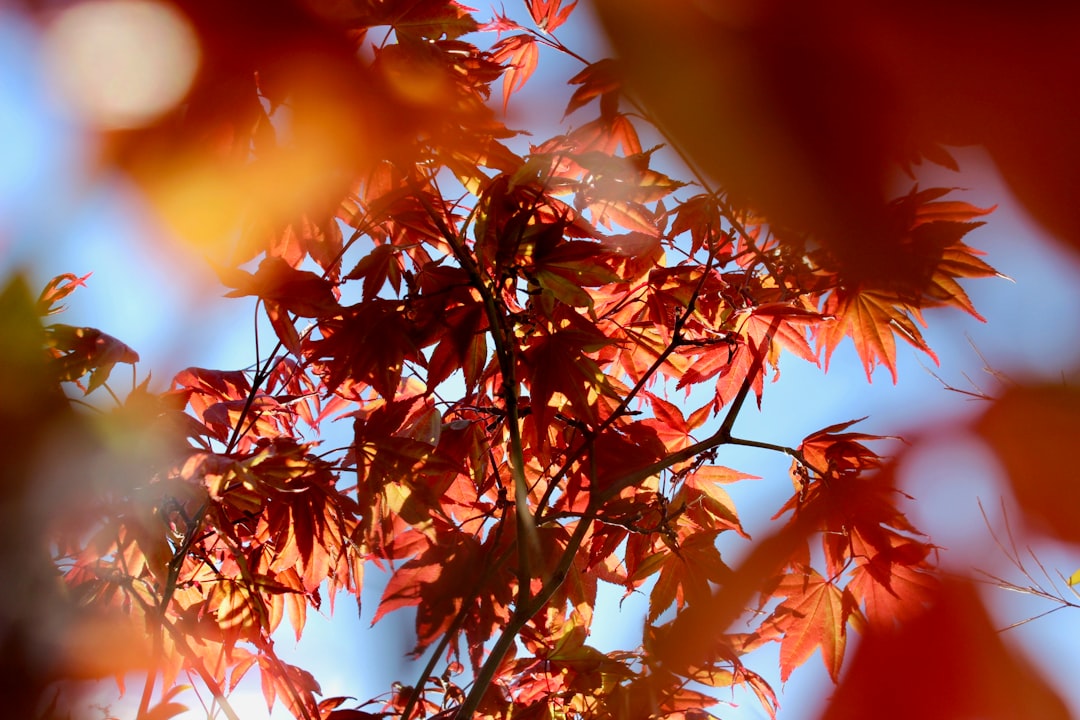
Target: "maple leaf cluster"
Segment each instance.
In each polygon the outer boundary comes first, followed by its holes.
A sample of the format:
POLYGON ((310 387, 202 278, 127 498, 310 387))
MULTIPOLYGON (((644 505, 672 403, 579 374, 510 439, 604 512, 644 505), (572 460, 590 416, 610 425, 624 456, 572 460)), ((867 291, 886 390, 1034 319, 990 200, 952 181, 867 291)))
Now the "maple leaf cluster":
MULTIPOLYGON (((743 658, 763 643, 779 642, 782 681, 818 649, 832 679, 841 677, 849 627, 887 635, 939 598, 932 543, 906 520, 890 464, 873 448, 880 439, 838 424, 784 446, 733 436, 734 422, 750 397, 760 401, 782 358, 825 364, 844 338, 851 338, 869 377, 881 365, 896 379, 896 336, 933 357, 920 331, 924 310, 949 305, 979 317, 958 281, 996 274, 963 239, 989 211, 947 198, 948 189, 914 189, 889 205, 889 239, 905 266, 894 275, 854 276, 826 241, 770 222, 700 178, 678 181, 667 168, 680 166, 667 148, 642 146, 649 115, 624 94, 618 62, 582 59, 552 33, 574 16, 575 2, 528 0, 522 22, 501 15, 484 24, 454 0, 370 1, 311 16, 296 7, 247 32, 260 39, 302 39, 336 38, 318 66, 333 92, 359 77, 404 118, 383 153, 347 140, 330 190, 300 207, 255 207, 220 274, 232 297, 255 297, 276 335, 277 347, 248 370, 185 369, 159 394, 139 384, 115 412, 135 412, 167 437, 168 455, 136 483, 100 498, 88 520, 56 534, 53 559, 78 603, 109 609, 150 640, 141 717, 166 717, 175 707, 167 690, 155 712, 148 705, 156 677, 173 689, 184 675, 196 675, 223 709, 243 676, 257 667, 268 706, 281 701, 296 718, 700 717, 730 686, 746 686, 773 716, 778 706, 774 690, 743 658), (435 649, 420 679, 375 700, 376 712, 345 708, 346 698, 325 698, 314 676, 278 657, 274 635, 286 619, 299 639, 310 608, 332 607, 340 592, 359 597, 369 566, 390 574, 372 622, 402 608, 416 608, 414 655, 435 649), (738 569, 728 566, 716 543, 727 532, 749 539, 725 485, 750 477, 718 463, 716 451, 730 444, 789 454, 795 493, 777 514, 778 533, 738 569), (503 112, 549 53, 577 60, 563 134, 529 145, 504 123, 492 90, 501 87, 503 112), (604 652, 587 644, 601 581, 650 598, 639 648, 604 652), (347 448, 324 450, 317 438, 327 422, 349 428, 347 448), (281 25, 291 12, 304 19, 292 36, 281 25)), ((329 129, 304 114, 312 100, 275 56, 241 47, 229 81, 256 101, 221 105, 216 116, 199 114, 213 93, 193 95, 187 119, 227 124, 244 168, 274 167, 291 146, 275 136, 275 109, 292 107, 295 143, 329 129)), ((135 351, 100 331, 54 324, 41 329, 53 380, 96 391, 117 363, 137 363, 135 351)), ((37 305, 42 316, 84 280, 68 274, 49 283, 37 305)), ((354 87, 337 107, 350 119, 363 112, 354 87)), ((213 15, 199 4, 197 25, 213 15)))

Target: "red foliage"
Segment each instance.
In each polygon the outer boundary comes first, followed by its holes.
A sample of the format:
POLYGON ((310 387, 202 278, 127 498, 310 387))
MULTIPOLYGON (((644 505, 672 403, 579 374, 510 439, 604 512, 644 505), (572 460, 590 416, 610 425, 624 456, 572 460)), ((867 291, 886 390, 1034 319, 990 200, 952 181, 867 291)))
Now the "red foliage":
MULTIPOLYGON (((471 9, 451 0, 219 4, 182 2, 203 37, 208 64, 183 113, 116 143, 115 154, 158 192, 181 166, 215 168, 242 185, 264 173, 298 191, 256 198, 239 235, 233 221, 197 227, 240 242, 218 269, 230 297, 257 297, 280 343, 246 371, 183 370, 165 393, 134 392, 147 423, 167 433, 174 451, 133 484, 102 493, 90 518, 49 538, 70 593, 150 635, 154 650, 147 688, 160 676, 171 689, 185 670, 199 677, 219 703, 256 666, 268 705, 281 701, 296 718, 702 717, 725 686, 744 685, 775 715, 777 696, 742 656, 762 643, 779 642, 782 681, 818 650, 832 679, 842 677, 849 626, 868 631, 862 658, 827 717, 851 716, 868 702, 853 679, 870 671, 899 675, 882 664, 894 643, 918 663, 902 622, 929 638, 974 601, 936 582, 933 545, 904 517, 889 463, 871 447, 879 438, 837 424, 782 446, 731 435, 750 394, 760 402, 782 359, 824 363, 850 337, 869 377, 881 365, 896 379, 896 336, 934 357, 920 331, 925 309, 951 305, 979 317, 958 280, 995 274, 962 240, 989 211, 946 197, 947 189, 918 189, 886 204, 860 180, 879 169, 878 135, 855 136, 850 146, 830 129, 795 179, 839 182, 823 207, 817 190, 795 200, 757 175, 730 186, 755 201, 754 209, 698 176, 693 194, 664 171, 663 149, 642 149, 643 111, 623 94, 624 68, 612 60, 584 61, 552 34, 572 17, 574 2, 526 0, 531 27, 502 16, 482 26, 471 9), (380 713, 344 708, 344 697, 317 701, 318 681, 277 657, 272 636, 286 616, 299 639, 311 609, 345 591, 358 599, 368 563, 391 573, 373 620, 415 606, 416 654, 434 647, 434 661, 416 682, 384 697, 380 713), (791 455, 795 493, 776 515, 778 528, 736 569, 726 563, 716 540, 729 531, 749 540, 724 485, 751 478, 716 464, 715 450, 741 444, 791 455), (549 52, 583 62, 557 107, 597 115, 527 149, 489 103, 501 78, 504 111, 549 52), (649 606, 640 648, 605 653, 586 644, 600 581, 648 592, 649 606), (330 416, 352 420, 348 448, 327 451, 304 439, 330 416), (872 261, 855 256, 850 232, 868 230, 872 261), (283 107, 292 143, 273 137, 283 107), (669 398, 678 390, 699 399, 686 411, 669 398), (853 206, 851 217, 831 212, 840 201, 853 206)), ((105 385, 115 363, 137 363, 135 351, 100 331, 55 324, 20 335, 47 349, 47 387, 88 378, 86 393, 105 385)), ((49 283, 35 308, 44 317, 85 279, 66 274, 49 283)), ((844 88, 825 93, 860 121, 871 115, 844 88)), ((1005 409, 979 426, 990 436, 1013 434, 1005 409)), ((175 710, 168 690, 155 711, 144 697, 140 718, 167 717, 175 710)), ((999 657, 1005 653, 975 618, 965 629, 999 657)), ((958 650, 933 667, 942 678, 970 659, 958 650)), ((817 53, 805 72, 833 66, 817 53)), ((1057 531, 1064 521, 1047 507, 1045 520, 1057 531)), ((1017 394, 1008 401, 1024 409, 1035 400, 1017 394)), ((741 115, 747 108, 737 101, 720 114, 741 115)))

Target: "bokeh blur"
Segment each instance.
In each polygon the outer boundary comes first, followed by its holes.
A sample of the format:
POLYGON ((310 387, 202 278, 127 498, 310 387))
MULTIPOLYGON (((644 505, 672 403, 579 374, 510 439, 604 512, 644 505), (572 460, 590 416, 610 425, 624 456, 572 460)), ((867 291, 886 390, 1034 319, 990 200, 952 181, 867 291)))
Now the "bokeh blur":
MULTIPOLYGON (((264 234, 243 218, 308 216, 316 234, 329 232, 337 199, 377 156, 408 157, 404 137, 443 132, 444 90, 425 68, 405 64, 372 70, 354 61, 353 45, 333 27, 341 17, 378 12, 378 3, 285 3, 137 0, 87 0, 0 8, 0 431, 7 456, 0 482, 0 575, 11 584, 0 605, 0 688, 12 717, 34 717, 45 687, 59 675, 88 681, 86 701, 133 717, 132 691, 120 702, 112 675, 137 671, 152 650, 123 622, 72 602, 56 584, 45 538, 90 532, 94 496, 132 491, 149 469, 170 459, 169 431, 150 428, 136 403, 100 422, 71 410, 36 370, 44 335, 35 297, 49 277, 94 273, 69 297, 59 322, 100 328, 140 355, 134 375, 121 348, 113 378, 163 391, 174 372, 191 365, 237 369, 254 362, 254 307, 250 299, 226 300, 216 272, 253 257, 252 239, 264 234)), ((581 44, 602 47, 605 29, 642 98, 672 135, 710 174, 787 224, 818 228, 858 274, 871 275, 890 265, 890 249, 869 241, 879 220, 872 210, 912 179, 889 169, 921 152, 931 160, 954 158, 959 171, 918 163, 911 168, 920 184, 963 187, 965 202, 997 209, 971 240, 1008 279, 981 280, 967 287, 986 324, 955 314, 927 312, 929 341, 942 363, 926 369, 913 353, 901 354, 898 386, 880 372, 869 386, 850 347, 839 352, 828 374, 793 363, 766 396, 765 410, 738 428, 745 435, 792 443, 820 427, 870 414, 864 431, 911 438, 900 469, 913 517, 943 549, 943 565, 960 574, 978 567, 1027 585, 994 542, 977 502, 981 499, 992 527, 1002 534, 1005 508, 1024 559, 1029 545, 1049 573, 1069 577, 1080 565, 1076 524, 1080 479, 1069 453, 1080 432, 1075 379, 1080 360, 1080 291, 1077 116, 1078 56, 1068 50, 1078 13, 1006 3, 906 3, 904 11, 863 8, 860 3, 716 2, 658 3, 597 1, 601 25, 579 10, 581 44)), ((396 659, 410 645, 400 624, 376 627, 344 610, 327 623, 317 619, 302 643, 282 642, 288 655, 321 677, 326 695, 374 696, 410 674, 396 659)), ((1069 608, 1000 635, 1041 669, 1079 717, 1080 692, 1074 683, 1080 610, 1069 608)), ((732 491, 751 535, 766 535, 770 517, 789 493, 786 461, 734 450, 724 462, 767 479, 761 486, 732 491)), ((817 717, 833 686, 814 662, 795 674, 781 698, 783 720, 817 717)), ((997 629, 1054 608, 1052 602, 990 586, 981 591, 997 629)), ((597 647, 623 642, 619 627, 638 626, 646 610, 640 597, 620 603, 617 590, 598 614, 597 647)), ((245 719, 266 714, 258 688, 239 689, 245 719)), ((764 717, 751 701, 738 697, 725 718, 764 717)), ((365 598, 373 608, 381 589, 376 579, 365 598)))

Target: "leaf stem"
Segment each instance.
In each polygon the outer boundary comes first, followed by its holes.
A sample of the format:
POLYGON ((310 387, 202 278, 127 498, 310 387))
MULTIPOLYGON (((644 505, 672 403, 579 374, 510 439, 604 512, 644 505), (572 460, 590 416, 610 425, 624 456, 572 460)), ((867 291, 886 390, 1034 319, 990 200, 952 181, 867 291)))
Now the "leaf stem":
POLYGON ((808 462, 802 452, 790 447, 766 442, 732 437, 728 437, 728 444, 742 446, 751 447, 769 450, 789 455, 801 465, 812 471, 820 477, 825 477, 825 473, 808 462))
POLYGON ((543 519, 543 512, 546 508, 551 495, 573 463, 580 459, 596 437, 606 430, 620 418, 633 400, 648 383, 679 346, 682 339, 682 329, 695 311, 698 298, 711 271, 716 253, 710 252, 702 277, 691 294, 684 311, 675 319, 671 340, 637 382, 604 421, 594 430, 586 434, 585 441, 569 456, 548 486, 542 499, 537 508, 534 520, 539 525, 543 519))

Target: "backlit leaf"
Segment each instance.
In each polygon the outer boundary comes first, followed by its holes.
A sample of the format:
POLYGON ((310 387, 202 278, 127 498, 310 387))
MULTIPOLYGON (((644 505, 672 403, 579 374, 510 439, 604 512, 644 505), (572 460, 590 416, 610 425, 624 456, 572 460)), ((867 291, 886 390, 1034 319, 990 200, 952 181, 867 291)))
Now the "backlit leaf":
POLYGON ((551 33, 565 22, 577 4, 577 0, 574 0, 562 8, 562 0, 526 0, 526 5, 530 12, 534 21, 541 30, 551 33))
POLYGON ((820 649, 825 666, 834 681, 838 681, 846 647, 846 625, 853 608, 850 596, 832 583, 812 572, 804 577, 797 574, 787 575, 776 591, 787 598, 774 613, 774 621, 783 634, 780 652, 781 680, 786 682, 794 668, 804 663, 816 649, 820 649))
POLYGON ((503 111, 506 112, 511 95, 521 89, 536 69, 539 58, 539 50, 536 45, 535 39, 531 35, 520 34, 510 36, 499 41, 493 48, 492 60, 506 65, 502 89, 503 95, 503 111))

